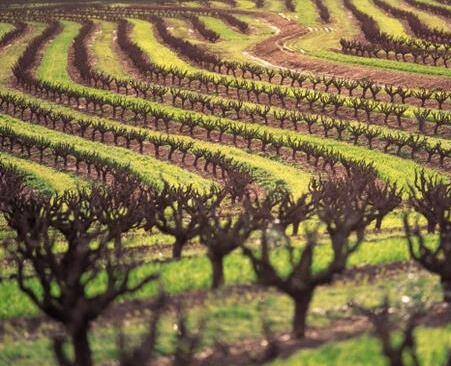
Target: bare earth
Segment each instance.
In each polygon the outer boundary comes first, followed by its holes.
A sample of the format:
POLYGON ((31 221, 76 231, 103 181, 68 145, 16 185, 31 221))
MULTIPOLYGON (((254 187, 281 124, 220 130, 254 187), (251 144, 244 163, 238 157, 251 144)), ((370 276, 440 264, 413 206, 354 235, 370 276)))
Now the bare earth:
POLYGON ((309 32, 296 22, 287 20, 280 16, 275 14, 266 13, 261 15, 265 20, 272 25, 280 29, 279 33, 255 45, 251 51, 254 56, 272 64, 294 69, 308 70, 312 72, 328 74, 333 70, 333 75, 343 77, 355 79, 360 79, 366 77, 381 83, 397 84, 409 87, 442 88, 446 90, 451 88, 451 78, 439 76, 423 75, 408 72, 387 70, 360 65, 345 64, 311 57, 288 50, 284 45, 288 40, 296 38, 309 32))

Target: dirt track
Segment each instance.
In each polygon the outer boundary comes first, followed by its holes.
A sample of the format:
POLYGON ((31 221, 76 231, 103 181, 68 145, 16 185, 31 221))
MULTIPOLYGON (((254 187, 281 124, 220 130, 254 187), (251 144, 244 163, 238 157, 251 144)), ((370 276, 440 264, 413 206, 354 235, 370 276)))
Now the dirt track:
POLYGON ((359 79, 367 77, 381 83, 397 84, 409 87, 418 87, 451 89, 451 78, 436 76, 423 75, 399 71, 394 71, 360 65, 354 65, 335 62, 311 57, 295 52, 291 51, 284 46, 288 40, 296 38, 308 33, 308 30, 304 28, 294 21, 289 21, 276 14, 266 13, 261 16, 271 25, 281 30, 276 35, 265 40, 255 45, 251 51, 254 56, 266 62, 276 65, 288 68, 327 74, 331 74, 331 70, 333 70, 333 75, 338 76, 355 79, 359 79))

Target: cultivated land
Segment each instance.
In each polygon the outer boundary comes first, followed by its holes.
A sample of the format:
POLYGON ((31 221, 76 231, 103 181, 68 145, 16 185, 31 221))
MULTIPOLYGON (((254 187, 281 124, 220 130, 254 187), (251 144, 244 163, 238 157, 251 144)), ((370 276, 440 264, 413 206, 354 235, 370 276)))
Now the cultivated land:
POLYGON ((451 331, 451 4, 446 0, 235 0, 168 2, 134 1, 18 2, 0 6, 0 365, 61 365, 271 365, 276 366, 389 365, 450 365, 451 331))

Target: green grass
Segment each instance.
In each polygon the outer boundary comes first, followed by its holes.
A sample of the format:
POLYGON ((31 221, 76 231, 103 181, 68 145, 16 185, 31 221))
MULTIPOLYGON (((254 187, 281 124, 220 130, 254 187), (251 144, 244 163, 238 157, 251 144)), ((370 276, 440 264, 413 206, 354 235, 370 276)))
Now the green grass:
MULTIPOLYGON (((278 332, 288 332, 291 327, 292 304, 289 298, 274 291, 257 294, 239 293, 226 296, 220 292, 209 296, 203 305, 190 307, 188 320, 190 325, 196 324, 199 319, 206 319, 206 324, 202 346, 211 346, 214 340, 218 338, 226 342, 239 342, 246 339, 261 337, 261 323, 260 318, 263 313, 266 321, 270 322, 272 329, 278 332)), ((350 299, 354 299, 368 306, 378 303, 388 289, 393 301, 399 301, 399 294, 395 292, 403 286, 418 286, 434 299, 440 298, 437 282, 430 276, 422 273, 412 280, 406 281, 401 274, 387 280, 379 278, 373 284, 362 280, 336 283, 332 286, 319 288, 314 297, 308 319, 309 326, 323 327, 328 325, 330 321, 327 317, 326 312, 333 314, 339 318, 348 316, 350 312, 342 309, 350 299)), ((47 365, 52 363, 52 355, 47 342, 41 335, 31 341, 23 340, 11 341, 7 340, 0 344, 0 362, 24 366, 38 363, 47 365)), ((109 324, 94 328, 91 339, 96 358, 100 362, 105 362, 115 357, 115 328, 109 324)), ((160 327, 160 338, 157 349, 159 353, 167 354, 173 351, 171 344, 173 334, 174 314, 167 314, 162 320, 160 327)), ((145 316, 128 316, 124 330, 129 338, 133 339, 146 330, 145 316)))
MULTIPOLYGON (((365 157, 377 164, 377 168, 385 170, 387 169, 391 172, 382 173, 382 176, 387 177, 392 177, 395 175, 400 178, 405 177, 408 170, 409 172, 406 177, 413 177, 414 170, 418 168, 417 164, 410 161, 374 151, 369 151, 366 149, 345 144, 347 147, 343 149, 348 153, 355 149, 361 150, 365 157), (406 170, 400 174, 397 173, 401 165, 406 170)), ((159 61, 157 55, 161 52, 156 53, 151 51, 152 49, 156 49, 156 45, 152 46, 150 45, 149 38, 142 40, 139 36, 143 28, 150 26, 144 22, 137 23, 134 21, 136 31, 139 27, 140 32, 134 33, 133 37, 139 44, 139 46, 145 50, 152 61, 158 64, 163 64, 163 60, 159 61), (153 56, 157 53, 156 57, 153 56)), ((312 136, 304 136, 303 138, 313 142, 319 143, 322 141, 329 146, 336 148, 343 146, 343 142, 322 139, 312 136)), ((166 48, 168 52, 168 58, 170 52, 171 59, 166 58, 166 64, 169 62, 174 65, 180 66, 182 64, 186 65, 187 69, 192 69, 193 67, 187 64, 182 60, 173 52, 166 48)), ((160 44, 159 50, 165 46, 160 44)), ((357 153, 356 155, 350 154, 355 157, 360 155, 357 153)), ((159 44, 155 39, 156 44, 159 44)), ((405 178, 403 184, 405 184, 405 178)))
MULTIPOLYGON (((278 360, 267 365, 270 366, 333 366, 337 365, 368 366, 384 366, 388 364, 381 354, 381 347, 379 341, 372 337, 365 335, 351 340, 327 344, 315 349, 305 349, 298 352, 285 360, 278 360)), ((420 365, 424 366, 434 366, 443 365, 447 359, 447 350, 451 345, 451 326, 444 326, 437 328, 421 328, 417 331, 416 336, 418 341, 420 365)))
MULTIPOLYGON (((373 164, 376 170, 383 179, 395 182, 401 187, 406 187, 413 180, 415 173, 421 166, 414 161, 383 153, 375 150, 371 150, 344 142, 337 140, 327 139, 311 135, 306 135, 289 131, 284 132, 270 127, 266 129, 277 136, 288 138, 289 136, 294 137, 302 141, 305 141, 331 148, 348 158, 362 160, 373 164)), ((432 172, 429 168, 425 170, 432 172)))
POLYGON ((264 0, 264 6, 262 10, 267 11, 275 12, 276 13, 285 13, 286 11, 286 9, 283 1, 277 0, 264 0))
MULTIPOLYGON (((272 176, 282 176, 285 181, 292 180, 291 186, 294 187, 296 181, 298 186, 300 191, 305 188, 307 180, 308 182, 307 176, 299 182, 299 174, 297 170, 292 172, 287 172, 286 165, 280 165, 280 168, 275 166, 273 162, 269 160, 261 158, 260 163, 257 161, 263 169, 272 169, 272 176), (288 175, 287 179, 284 175, 288 175), (283 172, 286 174, 281 174, 283 172)), ((399 170, 399 166, 403 166, 404 159, 397 158, 393 163, 394 167, 390 171, 401 176, 407 173, 399 170)), ((375 153, 349 144, 342 145, 353 148, 357 148, 355 154, 359 155, 362 150, 373 157, 375 153)), ((379 165, 386 168, 387 162, 383 159, 387 158, 392 161, 391 156, 379 153, 380 159, 379 165)), ((324 142, 324 139, 309 136, 305 136, 311 140, 310 137, 316 139, 316 143, 324 142)), ((411 177, 416 166, 414 164, 407 175, 411 177)), ((235 148, 237 155, 246 155, 246 153, 236 149, 235 148)), ((235 150, 231 148, 227 151, 233 154, 235 150)), ((255 160, 252 156, 246 156, 247 161, 248 159, 255 160)), ((69 78, 66 74, 64 81, 69 80, 69 78)), ((223 123, 235 123, 232 121, 228 122, 227 120, 223 123)), ((275 129, 277 133, 283 132, 282 131, 275 129)), ((331 143, 337 143, 332 140, 330 140, 331 143)), ((393 176, 389 172, 388 177, 393 176)), ((60 48, 60 47, 53 49, 56 50, 60 48)))
MULTIPOLYGON (((241 33, 229 25, 217 18, 204 16, 200 18, 208 27, 221 35, 221 37, 217 42, 213 43, 205 41, 200 37, 196 37, 194 33, 190 32, 191 24, 183 19, 171 18, 165 18, 165 22, 170 29, 170 32, 176 36, 187 40, 195 44, 200 44, 207 48, 212 52, 225 59, 231 59, 242 62, 248 61, 249 58, 245 52, 255 44, 273 35, 275 31, 261 21, 250 16, 241 15, 239 18, 249 24, 252 31, 248 34, 241 33)), ((139 20, 130 20, 135 25, 137 36, 134 28, 132 37, 140 41, 142 48, 150 51, 149 54, 153 56, 155 53, 155 63, 160 57, 159 52, 155 52, 156 48, 155 43, 159 44, 155 38, 151 39, 141 38, 141 28, 150 27, 152 33, 152 25, 146 22, 139 20), (152 46, 147 45, 152 42, 152 46)), ((186 63, 185 67, 193 72, 194 67, 186 63)), ((176 53, 170 56, 178 58, 176 53)), ((181 66, 184 61, 177 64, 181 66)))
MULTIPOLYGON (((324 4, 328 9, 330 14, 331 23, 330 25, 333 29, 333 33, 329 33, 329 36, 321 40, 321 42, 327 42, 328 39, 332 39, 335 43, 334 48, 339 47, 339 39, 342 37, 349 38, 353 38, 360 33, 360 27, 358 22, 348 10, 344 6, 343 1, 329 0, 323 0, 324 4)), ((332 48, 323 43, 319 44, 324 48, 332 48)))
MULTIPOLYGON (((224 298, 211 296, 204 307, 195 307, 190 310, 190 319, 195 320, 204 315, 208 318, 205 344, 210 345, 215 335, 221 334, 225 340, 234 342, 257 337, 260 332, 260 309, 266 309, 267 317, 277 331, 289 331, 292 306, 288 298, 271 292, 257 297, 244 294, 224 298)), ((0 125, 9 125, 14 129, 31 136, 43 136, 55 142, 74 143, 80 151, 93 151, 120 163, 129 162, 133 171, 152 184, 158 184, 161 177, 174 183, 195 182, 200 188, 210 185, 210 181, 170 164, 120 148, 100 144, 0 115, 0 125)), ((398 296, 401 281, 418 281, 429 300, 440 301, 441 293, 437 277, 422 273, 420 278, 413 280, 402 273, 395 278, 383 278, 373 283, 364 281, 339 283, 320 289, 315 296, 312 311, 309 316, 309 324, 316 326, 328 325, 330 313, 342 317, 350 314, 344 308, 347 302, 352 299, 373 305, 385 291, 398 296)), ((364 336, 345 342, 337 342, 312 350, 302 351, 285 360, 279 360, 273 365, 383 365, 377 343, 372 337, 364 336)), ((279 183, 287 184, 296 196, 305 191, 311 174, 281 161, 220 144, 194 140, 196 146, 220 151, 252 168, 259 184, 269 187, 279 183)), ((245 125, 268 131, 282 138, 290 137, 333 148, 348 157, 374 162, 381 176, 404 185, 412 179, 414 170, 421 166, 411 161, 339 141, 263 127, 256 124, 245 125)), ((207 289, 210 285, 210 265, 202 251, 197 251, 195 257, 168 264, 147 264, 134 273, 132 281, 150 272, 161 271, 163 285, 170 294, 178 294, 186 291, 207 289)), ((81 86, 73 82, 67 72, 67 52, 80 26, 71 22, 64 22, 64 31, 44 49, 44 57, 36 72, 39 78, 61 83, 69 88, 84 89, 99 96, 120 97, 115 94, 81 86)), ((384 237, 385 233, 374 236, 370 235, 358 251, 351 256, 349 267, 371 264, 376 265, 409 260, 405 238, 384 237)), ((6 338, 0 345, 0 364, 12 364, 20 366, 53 365, 53 360, 48 340, 40 337, 30 340, 14 340, 6 338)), ((98 25, 103 30, 94 37, 92 51, 98 69, 125 78, 129 78, 111 47, 115 28, 114 23, 102 22, 98 25)), ((32 176, 32 183, 55 191, 84 182, 70 174, 64 173, 0 153, 0 158, 13 162, 32 176)), ((20 291, 14 281, 1 281, 0 286, 0 319, 8 319, 22 316, 33 317, 39 312, 20 291)), ((445 345, 451 345, 451 327, 436 329, 421 329, 419 333, 421 352, 425 365, 439 365, 444 355, 445 345)), ((217 19, 203 16, 206 25, 222 33, 223 39, 211 48, 236 59, 249 45, 258 39, 252 35, 244 37, 217 19)), ((136 40, 145 43, 147 52, 162 64, 177 62, 191 72, 200 71, 182 60, 174 53, 156 41, 149 23, 133 19, 136 40)), ((246 258, 238 250, 225 259, 226 285, 254 282, 253 270, 246 258)), ((96 357, 100 362, 114 359, 115 330, 109 326, 95 329, 92 336, 96 357)), ((168 334, 173 326, 173 318, 168 317, 162 326, 163 339, 158 346, 161 353, 171 352, 171 339, 168 334)), ((330 259, 331 253, 328 245, 320 245, 315 254, 314 270, 322 268, 330 259)), ((83 112, 28 96, 30 100, 39 101, 43 106, 79 117, 89 118, 83 112)), ((136 297, 144 299, 157 295, 159 285, 151 284, 132 297, 121 298, 121 302, 136 297)), ((7 65, 12 65, 26 43, 19 42, 5 52, 7 65)), ((126 328, 132 338, 144 330, 145 323, 142 316, 126 328)), ((281 272, 286 271, 287 255, 278 249, 273 258, 281 272)), ((400 213, 391 214, 384 223, 384 227, 400 227, 400 213)), ((144 241, 155 243, 168 238, 151 239, 142 234, 131 244, 136 246, 144 241)), ((158 104, 131 97, 122 97, 131 103, 147 103, 153 107, 158 104)), ((162 109, 173 112, 177 117, 187 112, 180 109, 158 105, 162 109)), ((120 122, 89 116, 94 121, 117 126, 120 122)), ((0 70, 0 78, 4 84, 10 76, 9 68, 0 70)), ((105 284, 101 277, 90 290, 95 292, 105 284)), ((284 3, 270 0, 266 6, 274 7, 284 3)), ((228 124, 243 123, 221 118, 220 123, 228 124)), ((144 131, 136 127, 123 125, 126 129, 144 131)), ((239 6, 244 7, 252 5, 241 0, 239 6)), ((151 135, 165 135, 158 132, 146 130, 151 135)), ((295 238, 296 245, 302 245, 302 239, 295 238)), ((176 136, 181 139, 192 141, 188 136, 176 136)), ((428 242, 436 241, 436 237, 428 236, 428 242)), ((35 280, 30 280, 31 286, 36 286, 35 280)), ((195 117, 204 118, 202 114, 196 113, 195 117)), ((39 24, 36 31, 44 27, 39 24)), ((346 31, 353 31, 347 26, 346 31)))
POLYGON ((304 39, 299 39, 292 42, 288 42, 290 47, 298 51, 303 50, 307 55, 340 63, 349 63, 368 67, 368 71, 371 70, 370 67, 374 67, 394 70, 397 71, 408 72, 438 76, 451 77, 451 70, 443 67, 438 67, 412 63, 375 58, 362 57, 343 54, 337 49, 338 52, 328 50, 320 49, 314 45, 322 44, 317 42, 319 40, 306 37, 308 43, 304 43, 304 39))
POLYGON ((5 34, 12 30, 15 27, 12 24, 8 23, 0 23, 0 39, 5 34))
MULTIPOLYGON (((307 191, 310 180, 312 176, 308 171, 298 169, 281 161, 277 161, 257 154, 252 154, 238 148, 200 140, 193 139, 187 136, 173 136, 179 140, 193 143, 193 149, 199 148, 206 149, 214 153, 219 151, 225 154, 236 162, 243 164, 251 170, 251 173, 257 183, 268 190, 273 189, 278 185, 284 184, 293 194, 296 197, 307 191)), ((32 101, 41 103, 42 107, 63 113, 73 118, 86 119, 86 115, 70 108, 58 105, 19 93, 14 94, 32 101)), ((160 136, 164 137, 169 135, 157 131, 126 125, 116 121, 103 118, 91 117, 88 119, 95 124, 101 123, 107 126, 121 127, 131 131, 136 131, 144 133, 150 136, 160 136)))
POLYGON ((118 76, 124 78, 128 78, 129 76, 124 68, 117 59, 113 49, 113 45, 115 41, 117 25, 114 22, 98 21, 98 28, 94 35, 90 49, 92 50, 91 55, 94 55, 94 63, 96 68, 104 71, 110 73, 110 70, 115 70, 118 76), (101 57, 96 57, 96 55, 101 55, 101 57))
MULTIPOLYGON (((172 65, 187 71, 188 72, 200 72, 208 76, 218 77, 218 74, 208 71, 196 68, 185 61, 165 45, 158 42, 154 34, 150 37, 144 38, 144 34, 153 33, 152 25, 147 22, 139 20, 129 20, 134 26, 131 37, 143 50, 152 62, 158 65, 172 65), (154 51, 158 49, 158 53, 154 51)), ((451 77, 451 70, 445 68, 420 65, 411 63, 395 62, 402 68, 414 68, 419 67, 420 69, 425 68, 425 72, 430 69, 431 73, 445 74, 451 77)), ((333 57, 341 58, 342 56, 349 57, 358 60, 362 59, 365 62, 380 62, 389 64, 394 61, 345 55, 340 53, 330 52, 333 57)), ((415 108, 409 105, 405 115, 409 117, 414 117, 413 112, 415 108)), ((258 85, 273 85, 263 81, 253 81, 258 85)), ((283 86, 281 87, 290 93, 292 88, 283 86)), ((346 100, 350 100, 351 98, 343 96, 346 100)), ((234 79, 231 75, 229 79, 234 79)), ((247 79, 238 78, 245 81, 247 79)), ((319 44, 316 40, 315 45, 319 44)), ((221 75, 226 78, 229 76, 221 75)))
POLYGON ((414 13, 423 22, 428 26, 432 28, 436 28, 445 30, 449 30, 449 22, 446 21, 446 19, 427 11, 422 10, 414 6, 408 4, 402 0, 393 0, 390 4, 401 9, 409 11, 414 13))
MULTIPOLYGON (((386 167, 384 168, 390 172, 385 173, 384 177, 389 178, 396 176, 398 177, 394 180, 400 181, 398 180, 403 177, 412 177, 414 170, 418 168, 418 165, 406 159, 401 159, 378 152, 374 151, 370 151, 366 149, 347 144, 346 148, 342 148, 350 155, 347 156, 352 157, 359 156, 361 150, 367 159, 376 161, 377 167, 386 167), (356 150, 352 151, 355 147, 356 150)), ((331 140, 327 140, 327 142, 323 139, 312 136, 307 140, 318 143, 322 141, 327 145, 329 142, 331 147, 336 148, 344 144, 340 142, 331 140)), ((149 39, 143 39, 134 34, 134 38, 143 49, 148 49, 151 47, 145 47, 149 39)), ((145 27, 149 27, 149 24, 141 21, 135 22, 135 31, 140 30, 145 27)), ((280 130, 276 129, 272 129, 272 133, 280 133, 280 130)), ((172 22, 171 25, 178 24, 179 20, 176 22, 172 22)), ((405 179, 402 183, 403 184, 407 183, 405 179)), ((148 55, 153 57, 153 53, 148 55)), ((175 54, 173 57, 178 58, 175 54)), ((296 134, 297 137, 300 134, 296 134)), ((171 59, 172 64, 173 59, 171 59)))
POLYGON ((71 46, 74 38, 77 35, 81 25, 77 23, 65 21, 61 21, 64 27, 64 31, 61 32, 44 47, 45 52, 39 65, 36 71, 36 74, 39 79, 45 79, 57 81, 64 81, 68 79, 68 73, 67 71, 69 52, 71 46))
POLYGON ((162 180, 165 180, 175 185, 193 184, 197 189, 204 189, 211 186, 212 182, 197 175, 184 170, 176 166, 162 162, 152 157, 138 154, 124 148, 109 146, 83 139, 79 137, 51 130, 38 125, 29 124, 7 116, 0 115, 0 125, 8 126, 19 132, 32 137, 44 137, 54 143, 65 143, 73 145, 80 151, 95 152, 100 156, 111 160, 123 165, 129 165, 132 171, 145 182, 157 188, 162 186, 162 180))
POLYGON ((177 57, 176 53, 158 42, 154 34, 151 24, 147 21, 136 19, 130 19, 129 21, 133 26, 131 33, 131 38, 139 42, 139 45, 152 61, 153 62, 160 65, 165 64, 170 64, 179 68, 194 72, 196 69, 177 57))
POLYGON ((372 17, 373 17, 378 24, 381 31, 390 34, 397 36, 408 36, 402 23, 402 22, 388 14, 383 11, 372 2, 372 0, 353 0, 353 3, 360 11, 368 13, 372 17))
MULTIPOLYGON (((440 7, 446 9, 451 10, 451 5, 444 4, 442 3, 438 3, 437 1, 431 0, 419 0, 420 3, 428 4, 433 5, 437 7, 440 7)), ((415 7, 415 9, 420 9, 416 7, 415 7)))
POLYGON ((231 7, 230 5, 224 2, 220 1, 218 1, 210 0, 209 2, 211 5, 211 7, 221 9, 230 9, 231 7))
POLYGON ((299 48, 311 55, 313 51, 339 49, 340 45, 339 42, 340 38, 355 38, 359 33, 359 24, 349 12, 347 12, 342 3, 334 0, 322 0, 329 10, 331 23, 326 26, 330 29, 331 27, 333 31, 326 31, 323 25, 318 18, 314 24, 307 24, 311 30, 310 32, 291 42, 289 44, 299 48))
POLYGON ((165 17, 164 20, 167 27, 171 33, 178 37, 186 38, 190 35, 192 35, 195 43, 202 43, 203 37, 199 34, 197 34, 192 26, 191 22, 186 19, 175 17, 165 17))
POLYGON ((0 51, 1 64, 0 71, 0 84, 4 84, 9 81, 12 75, 11 70, 12 67, 20 56, 24 51, 27 45, 36 35, 41 33, 45 28, 45 24, 39 23, 29 23, 32 28, 32 32, 27 33, 26 35, 19 40, 13 43, 13 45, 4 50, 0 51))
POLYGON ((254 17, 246 15, 241 15, 239 18, 249 24, 251 30, 249 34, 245 34, 237 32, 234 32, 233 28, 227 25, 231 30, 228 31, 224 30, 220 27, 220 29, 212 28, 222 35, 225 34, 225 36, 215 43, 204 44, 213 52, 225 59, 230 59, 242 62, 249 62, 249 57, 246 52, 250 50, 254 45, 275 34, 275 30, 270 27, 265 23, 254 17))
POLYGON ((314 4, 313 0, 301 0, 296 2, 295 1, 296 7, 296 13, 299 21, 302 25, 311 27, 316 25, 321 24, 321 20, 315 4, 314 4))
MULTIPOLYGON (((47 192, 61 192, 67 189, 72 189, 87 184, 84 180, 70 173, 60 172, 52 168, 41 165, 25 159, 19 158, 1 151, 0 159, 4 160, 15 165, 21 171, 27 175, 27 184, 37 189, 47 192)), ((29 23, 33 30, 17 41, 11 46, 0 52, 0 57, 2 61, 2 66, 0 69, 0 84, 5 84, 11 78, 11 68, 25 49, 26 45, 38 34, 43 31, 45 25, 41 23, 29 23)), ((12 25, 2 23, 1 29, 9 29, 4 25, 9 25, 12 30, 12 25)))
MULTIPOLYGON (((169 19, 169 23, 172 27, 176 26, 179 27, 173 31, 180 30, 180 34, 184 33, 184 36, 188 36, 188 32, 179 28, 185 23, 179 19, 169 19)), ((115 68, 112 67, 108 68, 107 66, 104 68, 99 68, 102 70, 120 77, 120 74, 115 73, 115 68)), ((102 44, 98 43, 96 48, 103 49, 109 46, 109 41, 107 42, 103 42, 102 44)), ((238 41, 240 37, 238 33, 233 36, 228 36, 228 40, 238 41)), ((140 46, 144 46, 145 44, 140 42, 142 41, 138 39, 134 39, 136 40, 140 46)), ((443 139, 439 139, 445 146, 448 142, 443 139)), ((206 17, 203 18, 208 19, 213 19, 216 23, 217 19, 206 17)), ((152 54, 147 53, 147 57, 152 57, 152 54)), ((252 103, 244 103, 251 106, 255 104, 252 103)), ((389 130, 382 127, 383 130, 388 132, 389 130)), ((435 143, 436 142, 432 137, 431 142, 435 143)), ((224 99, 218 96, 218 101, 219 99, 223 100, 224 99)), ((100 53, 97 54, 100 55, 100 53)), ((214 29, 217 30, 219 29, 214 29)), ((146 47, 141 47, 144 48, 146 47)), ((177 57, 179 56, 174 56, 177 57)))
MULTIPOLYGON (((209 262, 205 255, 191 258, 185 258, 177 262, 172 262, 168 264, 147 264, 136 270, 131 277, 132 282, 148 273, 160 272, 163 286, 169 294, 178 294, 188 291, 210 288, 211 270, 209 262)), ((405 238, 387 238, 379 240, 365 242, 350 258, 348 267, 367 265, 378 265, 409 260, 409 255, 405 238)), ((2 281, 0 285, 0 292, 2 296, 0 300, 0 319, 37 315, 37 310, 34 306, 19 289, 15 281, 2 281)), ((254 274, 249 262, 239 251, 235 251, 224 259, 226 285, 250 283, 254 281, 254 274)), ((319 245, 315 253, 314 267, 315 271, 325 266, 331 258, 331 248, 327 245, 319 245)), ((152 283, 130 297, 121 299, 141 298, 142 299, 154 296, 158 293, 160 285, 152 283)), ((282 272, 286 269, 287 257, 284 251, 276 251, 273 257, 273 261, 282 272)), ((90 290, 94 292, 102 287, 103 279, 98 279, 90 290)), ((35 280, 30 280, 30 286, 36 286, 35 280)), ((434 237, 428 237, 428 242, 432 241, 434 237)))
POLYGON ((24 159, 15 156, 4 152, 0 152, 0 161, 10 163, 25 175, 27 185, 45 193, 60 192, 67 190, 72 190, 87 184, 87 182, 73 174, 61 172, 52 168, 24 159))
MULTIPOLYGON (((451 77, 451 71, 443 67, 439 67, 389 60, 354 56, 342 54, 339 42, 340 38, 354 39, 360 32, 360 25, 348 10, 344 8, 343 3, 331 0, 324 0, 325 5, 327 6, 330 12, 332 22, 330 26, 333 28, 333 32, 327 32, 322 29, 309 33, 299 38, 288 42, 287 45, 295 50, 303 52, 310 56, 340 63, 347 63, 365 66, 370 73, 371 67, 389 69, 399 71, 433 75, 451 77)), ((372 10, 376 7, 376 11, 380 18, 379 21, 384 22, 384 27, 387 27, 386 31, 392 30, 405 32, 401 23, 379 10, 370 0, 356 0, 355 5, 363 9, 367 7, 368 3, 372 10)), ((370 14, 374 16, 373 12, 370 14)))
POLYGON ((221 37, 219 41, 226 40, 226 41, 231 40, 240 40, 243 36, 243 34, 236 30, 220 19, 215 17, 209 16, 200 16, 199 18, 209 29, 213 30, 218 33, 221 37))
POLYGON ((256 9, 255 2, 248 0, 238 0, 236 1, 237 5, 237 8, 244 10, 252 10, 256 9))
MULTIPOLYGON (((194 143, 193 148, 199 147, 213 152, 220 151, 237 162, 243 164, 251 169, 251 174, 258 184, 267 189, 273 189, 282 184, 286 186, 292 193, 296 197, 307 191, 309 182, 312 175, 307 171, 296 168, 283 162, 261 156, 257 154, 251 154, 240 149, 215 143, 197 140, 184 136, 177 136, 178 139, 194 143)), ((137 128, 129 127, 126 128, 144 131, 152 135, 165 135, 158 132, 137 128)), ((103 120, 103 122, 113 124, 113 121, 107 121, 103 120)), ((115 124, 118 125, 117 121, 115 124)))

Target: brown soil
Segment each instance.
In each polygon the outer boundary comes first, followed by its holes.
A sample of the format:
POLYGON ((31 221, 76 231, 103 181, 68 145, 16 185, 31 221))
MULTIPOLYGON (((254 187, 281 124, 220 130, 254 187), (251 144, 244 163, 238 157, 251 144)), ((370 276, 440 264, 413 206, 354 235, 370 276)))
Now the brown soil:
POLYGON ((353 79, 360 79, 366 77, 381 83, 396 84, 414 88, 415 87, 436 88, 440 87, 447 90, 451 89, 451 78, 437 76, 423 75, 412 73, 379 69, 369 67, 361 65, 353 65, 318 59, 290 51, 285 48, 284 43, 289 40, 307 34, 307 30, 295 22, 287 20, 278 15, 270 13, 266 13, 261 16, 273 25, 281 29, 280 33, 259 43, 253 47, 252 52, 258 57, 263 59, 268 62, 288 68, 306 70, 319 73, 328 74, 333 70, 333 75, 353 79))

